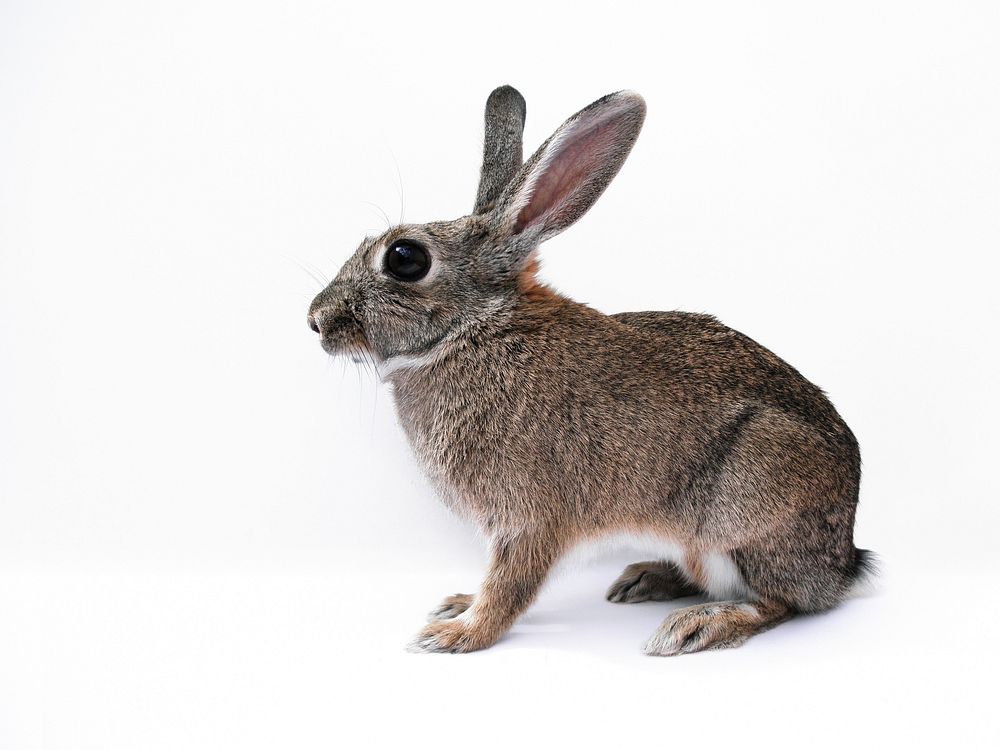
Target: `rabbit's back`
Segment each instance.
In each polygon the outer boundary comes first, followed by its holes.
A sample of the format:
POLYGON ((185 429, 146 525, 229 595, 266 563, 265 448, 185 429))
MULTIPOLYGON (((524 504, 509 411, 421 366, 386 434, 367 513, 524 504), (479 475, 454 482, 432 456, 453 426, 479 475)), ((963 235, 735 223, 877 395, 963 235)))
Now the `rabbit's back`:
POLYGON ((824 393, 788 363, 749 337, 725 325, 713 316, 675 311, 621 312, 610 316, 616 321, 645 332, 663 341, 663 353, 685 368, 691 380, 700 380, 710 391, 712 386, 792 416, 815 430, 839 452, 856 465, 860 464, 856 439, 824 393))

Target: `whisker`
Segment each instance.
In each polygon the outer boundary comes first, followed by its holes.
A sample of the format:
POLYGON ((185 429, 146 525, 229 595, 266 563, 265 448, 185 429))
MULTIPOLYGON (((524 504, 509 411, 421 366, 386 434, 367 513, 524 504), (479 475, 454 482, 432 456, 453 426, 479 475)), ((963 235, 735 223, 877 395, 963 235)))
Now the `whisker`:
POLYGON ((296 265, 322 288, 328 285, 329 281, 324 281, 323 277, 318 271, 318 269, 308 267, 304 263, 293 257, 282 253, 282 257, 296 265))
POLYGON ((386 224, 387 229, 391 229, 392 225, 390 220, 386 212, 377 204, 373 202, 365 200, 361 200, 360 202, 374 208, 378 210, 386 224))
POLYGON ((354 349, 355 360, 368 374, 372 374, 371 365, 372 364, 367 351, 362 347, 358 347, 354 349))
POLYGON ((376 405, 377 403, 377 399, 379 376, 378 367, 372 352, 368 351, 367 354, 368 360, 370 364, 373 377, 376 387, 375 391, 376 397, 376 405))
POLYGON ((360 419, 360 415, 363 404, 363 400, 364 396, 363 391, 363 382, 361 374, 361 369, 358 367, 354 367, 358 377, 358 395, 359 397, 358 412, 359 421, 360 419))
POLYGON ((405 206, 404 189, 398 160, 391 148, 392 147, 386 146, 394 163, 397 175, 397 191, 400 202, 400 212, 399 225, 404 224, 405 206))
POLYGON ((373 354, 369 350, 369 358, 372 364, 374 379, 374 386, 373 403, 370 432, 370 440, 374 441, 375 435, 375 429, 378 407, 379 381, 378 369, 373 354))
POLYGON ((376 386, 376 398, 377 396, 377 384, 378 380, 377 367, 371 353, 366 350, 365 357, 368 365, 368 369, 376 386))
POLYGON ((323 281, 325 286, 330 284, 331 278, 329 274, 324 273, 320 267, 313 263, 308 263, 311 267, 318 275, 323 281))

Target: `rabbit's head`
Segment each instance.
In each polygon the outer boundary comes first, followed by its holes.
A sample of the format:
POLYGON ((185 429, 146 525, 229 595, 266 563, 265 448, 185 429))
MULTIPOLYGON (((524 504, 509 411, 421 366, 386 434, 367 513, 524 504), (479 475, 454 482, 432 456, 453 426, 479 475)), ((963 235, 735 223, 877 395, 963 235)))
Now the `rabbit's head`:
POLYGON ((365 239, 328 287, 315 298, 309 310, 309 325, 319 333, 324 350, 332 354, 367 354, 380 363, 396 357, 422 355, 466 324, 487 319, 518 301, 535 266, 532 256, 540 243, 571 225, 591 207, 619 170, 637 138, 645 113, 644 101, 637 94, 622 91, 603 97, 571 117, 522 165, 522 134, 525 116, 525 101, 515 89, 505 85, 492 92, 486 104, 484 159, 473 213, 452 221, 395 226, 378 237, 365 239))

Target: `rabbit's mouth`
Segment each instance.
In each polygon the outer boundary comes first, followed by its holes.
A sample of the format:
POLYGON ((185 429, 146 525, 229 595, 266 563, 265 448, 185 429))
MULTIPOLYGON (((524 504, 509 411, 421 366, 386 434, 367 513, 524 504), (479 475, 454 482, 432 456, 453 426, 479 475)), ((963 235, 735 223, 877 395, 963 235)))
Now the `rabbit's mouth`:
POLYGON ((331 356, 347 355, 356 361, 364 361, 372 359, 371 347, 360 321, 348 307, 341 305, 335 306, 324 306, 313 309, 308 316, 308 322, 311 329, 318 334, 322 348, 331 356))
POLYGON ((346 357, 356 365, 372 371, 378 371, 378 359, 367 342, 360 338, 356 338, 344 341, 331 342, 326 338, 322 338, 321 343, 324 350, 332 357, 346 357))
POLYGON ((373 356, 369 343, 359 328, 350 331, 340 330, 321 335, 320 343, 325 352, 332 356, 346 356, 356 363, 369 362, 373 356))

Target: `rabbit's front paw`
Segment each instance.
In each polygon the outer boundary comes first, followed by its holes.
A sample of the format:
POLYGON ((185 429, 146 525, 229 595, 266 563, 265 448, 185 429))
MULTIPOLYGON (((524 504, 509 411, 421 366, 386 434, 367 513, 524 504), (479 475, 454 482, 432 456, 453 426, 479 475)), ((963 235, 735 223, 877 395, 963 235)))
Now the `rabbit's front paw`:
POLYGON ((473 595, 465 594, 455 594, 444 599, 441 604, 428 614, 428 621, 448 620, 458 616, 469 609, 473 601, 473 595))
POLYGON ((435 621, 424 627, 408 647, 409 651, 417 653, 463 653, 477 650, 488 647, 495 639, 487 638, 468 623, 460 620, 451 619, 435 621))

